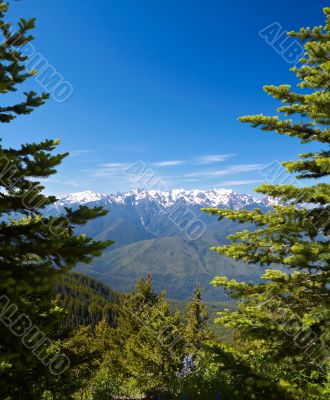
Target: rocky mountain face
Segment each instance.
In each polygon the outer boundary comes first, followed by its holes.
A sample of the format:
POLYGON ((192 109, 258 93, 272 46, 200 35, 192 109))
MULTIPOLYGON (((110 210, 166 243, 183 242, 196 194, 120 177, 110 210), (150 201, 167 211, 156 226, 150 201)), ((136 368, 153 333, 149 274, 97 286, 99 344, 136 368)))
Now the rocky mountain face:
POLYGON ((136 279, 149 273, 153 276, 155 287, 160 290, 167 290, 170 297, 182 299, 189 297, 194 286, 198 284, 205 287, 205 297, 211 300, 224 300, 224 295, 221 289, 214 289, 209 283, 215 275, 225 275, 239 280, 256 281, 262 272, 261 268, 236 262, 209 250, 211 246, 225 243, 227 235, 247 227, 227 221, 219 221, 199 209, 206 207, 216 208, 245 209, 260 208, 265 210, 275 204, 271 198, 253 198, 252 196, 225 189, 213 189, 205 191, 176 189, 167 192, 138 189, 129 192, 113 194, 99 194, 90 191, 70 194, 61 198, 50 212, 61 213, 65 207, 77 208, 79 205, 102 206, 109 211, 108 215, 90 222, 83 227, 79 227, 78 231, 98 240, 114 239, 115 243, 100 258, 96 258, 91 265, 80 265, 78 269, 107 283, 117 290, 128 290, 133 287, 136 279))

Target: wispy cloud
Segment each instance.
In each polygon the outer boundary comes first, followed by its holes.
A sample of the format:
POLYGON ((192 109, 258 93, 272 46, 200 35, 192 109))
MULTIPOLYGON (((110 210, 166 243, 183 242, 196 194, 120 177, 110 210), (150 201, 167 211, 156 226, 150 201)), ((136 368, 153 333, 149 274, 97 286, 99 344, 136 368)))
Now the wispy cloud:
POLYGON ((89 177, 96 178, 100 178, 105 177, 103 178, 110 177, 121 177, 122 180, 122 174, 120 171, 116 171, 104 169, 99 169, 97 170, 89 171, 88 174, 89 177))
POLYGON ((239 165, 235 165, 229 166, 219 170, 214 170, 200 171, 188 173, 183 176, 185 177, 207 177, 212 178, 230 175, 240 173, 255 171, 259 170, 265 166, 262 164, 241 164, 239 165))
POLYGON ((99 165, 96 169, 86 171, 89 177, 107 177, 122 176, 123 174, 124 169, 128 167, 130 165, 126 163, 107 163, 99 165))
POLYGON ((101 164, 100 167, 103 168, 116 169, 120 169, 124 168, 129 164, 125 163, 104 163, 106 164, 101 164))
POLYGON ((216 154, 214 155, 205 155, 198 157, 198 163, 201 164, 205 164, 205 165, 219 162, 223 162, 235 156, 235 154, 216 154))
POLYGON ((234 186, 245 185, 258 183, 265 182, 262 180, 231 180, 233 181, 228 181, 222 182, 218 185, 216 185, 222 187, 225 186, 234 186))
POLYGON ((181 165, 187 162, 183 160, 173 160, 171 161, 166 161, 158 162, 151 164, 154 166, 164 167, 171 166, 176 166, 181 165))
POLYGON ((87 153, 89 153, 93 151, 89 149, 77 149, 75 150, 71 150, 67 151, 69 152, 71 157, 77 157, 87 153))

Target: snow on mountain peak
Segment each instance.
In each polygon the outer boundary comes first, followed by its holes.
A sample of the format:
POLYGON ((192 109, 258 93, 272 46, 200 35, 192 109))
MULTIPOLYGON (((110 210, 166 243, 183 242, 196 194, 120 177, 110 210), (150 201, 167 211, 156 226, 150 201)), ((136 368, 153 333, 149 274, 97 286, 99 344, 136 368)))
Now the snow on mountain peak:
POLYGON ((78 192, 67 195, 61 198, 58 203, 63 204, 73 204, 75 203, 84 204, 92 202, 98 201, 105 197, 105 195, 104 195, 90 191, 84 191, 82 192, 78 192))
POLYGON ((102 200, 106 200, 108 204, 114 203, 119 204, 124 204, 128 202, 136 205, 150 201, 155 202, 166 208, 173 206, 178 201, 186 203, 187 205, 203 207, 214 207, 223 206, 235 209, 240 209, 246 206, 254 203, 258 204, 271 205, 276 204, 269 198, 256 199, 250 195, 236 192, 230 189, 217 188, 213 188, 209 190, 202 190, 196 189, 192 190, 176 189, 166 191, 141 189, 137 189, 127 192, 106 195, 97 193, 90 191, 75 193, 65 196, 58 202, 59 205, 72 204, 84 204, 102 200))

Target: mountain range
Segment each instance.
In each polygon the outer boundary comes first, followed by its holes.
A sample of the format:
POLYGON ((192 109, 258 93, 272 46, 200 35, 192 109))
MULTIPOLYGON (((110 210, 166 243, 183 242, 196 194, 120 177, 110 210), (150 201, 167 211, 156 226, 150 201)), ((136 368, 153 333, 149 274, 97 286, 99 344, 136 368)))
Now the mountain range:
POLYGON ((226 243, 229 235, 240 229, 252 228, 244 224, 240 225, 227 220, 219 222, 216 217, 212 217, 199 209, 204 207, 234 209, 248 209, 259 208, 266 210, 278 203, 268 197, 258 198, 226 189, 190 190, 177 189, 166 192, 154 190, 137 189, 128 192, 113 194, 100 194, 89 191, 70 194, 59 199, 50 212, 62 213, 65 207, 76 208, 80 205, 101 206, 110 211, 107 215, 96 220, 88 222, 85 226, 77 228, 77 233, 83 233, 97 240, 114 240, 114 244, 107 249, 101 257, 95 258, 91 264, 78 266, 77 271, 90 275, 108 284, 115 290, 126 291, 134 287, 136 279, 152 274, 154 287, 158 290, 166 290, 170 298, 185 299, 190 296, 194 287, 198 285, 204 287, 204 296, 206 300, 226 301, 226 296, 221 289, 212 287, 209 283, 215 275, 225 275, 232 279, 250 282, 258 282, 263 271, 260 267, 233 260, 211 251, 209 247, 226 243))

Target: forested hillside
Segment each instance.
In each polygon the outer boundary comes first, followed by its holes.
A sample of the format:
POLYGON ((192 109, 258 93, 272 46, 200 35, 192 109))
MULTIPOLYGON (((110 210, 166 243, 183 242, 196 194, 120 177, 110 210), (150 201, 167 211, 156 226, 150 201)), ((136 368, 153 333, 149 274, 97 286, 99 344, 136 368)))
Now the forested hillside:
POLYGON ((215 301, 222 301, 228 298, 223 290, 214 288, 210 283, 214 276, 218 273, 224 274, 231 279, 254 283, 261 281, 262 267, 251 265, 233 260, 225 256, 218 256, 210 251, 210 244, 217 244, 217 236, 207 234, 197 241, 191 241, 182 236, 154 239, 142 241, 107 252, 87 266, 82 265, 77 269, 102 281, 121 291, 127 291, 132 289, 136 280, 151 274, 153 278, 154 286, 158 291, 166 290, 170 297, 185 300, 189 298, 194 287, 197 283, 203 287, 205 299, 215 301))
POLYGON ((62 321, 64 328, 73 329, 83 325, 89 325, 94 326, 102 320, 106 320, 110 326, 114 326, 116 318, 116 310, 119 301, 120 295, 107 286, 98 281, 81 274, 73 273, 68 274, 62 274, 56 286, 57 302, 60 306, 64 308, 66 312, 66 317, 62 321))

